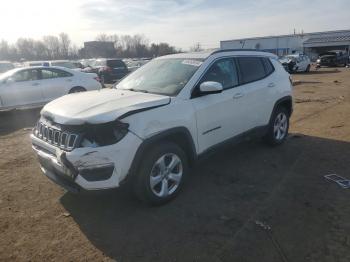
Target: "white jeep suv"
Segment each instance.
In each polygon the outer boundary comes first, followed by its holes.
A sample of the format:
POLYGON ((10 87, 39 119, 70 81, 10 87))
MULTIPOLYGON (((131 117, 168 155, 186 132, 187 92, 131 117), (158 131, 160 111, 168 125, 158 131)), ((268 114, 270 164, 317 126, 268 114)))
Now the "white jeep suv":
POLYGON ((191 166, 199 157, 220 145, 235 141, 252 134, 259 135, 272 145, 282 144, 288 134, 289 118, 292 112, 292 88, 288 73, 284 69, 275 55, 264 52, 244 50, 220 50, 212 52, 186 53, 166 56, 155 59, 126 77, 113 89, 66 95, 47 104, 41 111, 41 117, 31 136, 33 147, 39 158, 41 168, 45 175, 69 191, 110 189, 118 187, 127 181, 139 198, 152 204, 162 204, 173 198, 180 190, 191 166))

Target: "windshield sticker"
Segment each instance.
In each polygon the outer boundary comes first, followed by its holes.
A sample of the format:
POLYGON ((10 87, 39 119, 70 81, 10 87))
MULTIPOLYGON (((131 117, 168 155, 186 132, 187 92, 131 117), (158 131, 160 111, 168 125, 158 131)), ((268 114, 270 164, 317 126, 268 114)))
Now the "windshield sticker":
POLYGON ((201 61, 193 60, 184 60, 183 59, 182 64, 195 66, 198 67, 203 63, 201 61))

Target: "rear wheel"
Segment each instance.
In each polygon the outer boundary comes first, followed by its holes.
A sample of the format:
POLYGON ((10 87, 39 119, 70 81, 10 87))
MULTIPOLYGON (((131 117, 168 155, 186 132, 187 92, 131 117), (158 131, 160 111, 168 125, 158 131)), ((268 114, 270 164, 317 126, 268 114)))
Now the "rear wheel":
POLYGON ((284 107, 278 107, 273 114, 273 115, 268 128, 268 131, 265 137, 265 141, 269 144, 273 146, 281 144, 284 142, 288 135, 289 125, 289 114, 286 108, 284 107))
POLYGON ((73 87, 69 92, 69 94, 74 93, 83 92, 88 91, 83 87, 77 86, 79 87, 73 87))
POLYGON ((312 66, 308 65, 305 71, 306 73, 309 72, 310 72, 311 67, 312 66))
POLYGON ((160 205, 169 201, 175 197, 181 189, 183 185, 183 183, 188 171, 188 163, 186 155, 182 149, 175 144, 166 142, 155 147, 148 151, 140 165, 134 181, 134 192, 137 198, 142 201, 152 205, 160 205))

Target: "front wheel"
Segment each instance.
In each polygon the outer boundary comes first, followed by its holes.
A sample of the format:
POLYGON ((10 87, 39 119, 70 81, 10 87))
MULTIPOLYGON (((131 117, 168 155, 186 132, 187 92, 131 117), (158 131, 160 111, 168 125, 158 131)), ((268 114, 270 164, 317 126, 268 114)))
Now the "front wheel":
POLYGON ((188 171, 188 163, 186 155, 182 149, 175 144, 166 142, 155 147, 148 151, 140 165, 134 181, 134 192, 137 198, 142 201, 152 205, 160 205, 169 201, 175 197, 181 189, 188 171))
POLYGON ((268 128, 268 131, 265 137, 265 141, 269 144, 273 146, 281 144, 284 142, 288 135, 289 125, 289 114, 285 107, 278 107, 273 114, 273 115, 268 128))

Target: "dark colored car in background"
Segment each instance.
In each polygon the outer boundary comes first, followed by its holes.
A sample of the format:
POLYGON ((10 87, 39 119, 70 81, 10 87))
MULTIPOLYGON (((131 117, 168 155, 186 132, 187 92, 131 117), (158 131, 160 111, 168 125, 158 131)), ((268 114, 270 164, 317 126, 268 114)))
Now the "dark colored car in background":
POLYGON ((116 81, 114 80, 119 80, 125 76, 129 73, 129 71, 125 63, 120 59, 98 59, 93 63, 92 68, 93 72, 97 73, 100 78, 102 82, 107 82, 105 83, 116 81))
POLYGON ((319 67, 317 68, 324 66, 330 67, 341 66, 346 66, 349 62, 349 57, 347 51, 335 50, 334 51, 330 51, 320 54, 320 55, 316 62, 316 67, 319 67))

